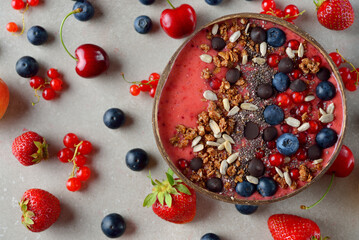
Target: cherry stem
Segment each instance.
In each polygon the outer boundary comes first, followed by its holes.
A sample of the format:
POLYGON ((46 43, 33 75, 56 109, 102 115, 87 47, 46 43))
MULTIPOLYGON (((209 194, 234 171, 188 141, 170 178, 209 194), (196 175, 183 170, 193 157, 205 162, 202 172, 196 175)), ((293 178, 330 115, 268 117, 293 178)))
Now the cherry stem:
POLYGON ((137 81, 131 82, 129 81, 125 78, 124 73, 121 73, 122 78, 127 82, 132 84, 147 85, 148 85, 152 88, 153 86, 150 84, 154 81, 156 80, 151 80, 146 83, 143 83, 139 81, 135 82, 137 81))
POLYGON ((82 12, 82 9, 80 8, 78 8, 74 10, 68 14, 66 16, 63 20, 60 27, 60 39, 63 46, 65 50, 74 60, 78 61, 78 59, 71 54, 66 47, 63 41, 62 33, 63 31, 63 26, 67 18, 72 15, 78 13, 82 12))
POLYGON ((315 203, 308 207, 304 205, 300 205, 302 206, 300 208, 304 210, 307 210, 312 208, 318 204, 323 200, 330 190, 332 186, 334 180, 335 174, 336 173, 333 173, 331 179, 330 183, 326 191, 322 197, 316 202, 315 203))
POLYGON ((74 177, 75 173, 75 171, 77 167, 76 163, 74 161, 75 158, 78 154, 78 150, 79 146, 84 142, 82 141, 78 144, 74 146, 76 146, 74 154, 72 159, 70 160, 69 161, 69 162, 73 162, 74 165, 73 166, 72 172, 69 178, 70 178, 74 177))
POLYGON ((336 49, 336 51, 341 57, 344 61, 344 63, 348 63, 353 69, 352 72, 356 72, 357 74, 357 78, 355 84, 356 85, 358 84, 359 80, 359 71, 357 70, 356 69, 354 65, 349 61, 343 57, 340 53, 338 49, 336 49))
POLYGON ((170 6, 174 9, 176 9, 173 5, 169 0, 166 0, 170 6))

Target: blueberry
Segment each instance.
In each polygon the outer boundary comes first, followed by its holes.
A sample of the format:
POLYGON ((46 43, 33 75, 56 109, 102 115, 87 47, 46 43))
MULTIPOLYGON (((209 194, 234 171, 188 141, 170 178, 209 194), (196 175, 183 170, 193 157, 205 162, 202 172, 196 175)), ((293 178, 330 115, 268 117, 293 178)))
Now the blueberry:
POLYGON ((331 82, 327 81, 323 81, 319 83, 316 88, 316 94, 318 98, 324 101, 326 101, 330 100, 334 98, 336 94, 336 90, 334 85, 331 82))
POLYGON ((106 111, 103 117, 104 124, 109 128, 114 129, 116 129, 122 126, 125 121, 125 115, 123 111, 117 108, 111 108, 106 111))
POLYGON ((263 177, 259 179, 259 182, 257 186, 257 189, 260 194, 265 197, 272 196, 276 193, 277 189, 277 185, 275 181, 271 178, 267 177, 263 177))
POLYGON ((245 205, 235 204, 236 209, 242 214, 247 215, 248 215, 252 214, 257 211, 258 207, 259 206, 253 205, 245 205))
POLYGON ((154 0, 140 0, 141 3, 145 5, 150 5, 154 3, 156 1, 154 0))
POLYGON ((82 11, 74 14, 75 18, 80 21, 87 21, 91 19, 94 15, 95 11, 93 5, 89 2, 86 0, 82 0, 84 1, 76 1, 76 2, 73 7, 73 10, 75 10, 79 8, 83 10, 82 11))
POLYGON ((21 77, 28 78, 32 77, 36 75, 39 69, 39 65, 37 61, 33 58, 29 56, 24 56, 17 61, 16 66, 16 71, 21 77))
POLYGON ((281 123, 284 119, 284 113, 282 109, 279 106, 275 105, 270 105, 266 107, 263 114, 264 114, 264 118, 267 123, 271 125, 276 125, 281 123))
POLYGON ((320 147, 324 149, 332 146, 336 143, 338 138, 337 133, 333 130, 329 128, 324 128, 320 130, 316 137, 316 142, 319 146, 320 147))
POLYGON ((145 34, 149 32, 152 26, 152 22, 150 18, 147 16, 142 15, 142 16, 137 17, 134 22, 134 27, 137 32, 141 34, 145 34))
POLYGON ((289 87, 290 85, 290 81, 289 77, 285 74, 281 72, 275 74, 273 80, 272 79, 272 84, 277 91, 282 92, 286 91, 289 87))
POLYGON ((274 27, 267 30, 267 43, 271 46, 275 47, 279 47, 283 45, 286 41, 286 36, 284 32, 281 29, 277 28, 274 27))
POLYGON ((126 228, 126 224, 122 216, 116 213, 112 213, 104 217, 101 224, 101 228, 103 232, 107 237, 112 238, 117 238, 119 237, 125 232, 126 228))
POLYGON ((221 0, 205 0, 206 3, 210 5, 218 5, 223 1, 221 0))
POLYGON ((147 153, 144 150, 137 148, 129 151, 126 155, 126 164, 131 170, 136 171, 140 171, 144 169, 148 164, 149 160, 147 153))
POLYGON ((206 233, 206 234, 202 236, 200 240, 220 240, 220 239, 216 234, 212 233, 206 233))
POLYGON ((236 189, 235 189, 238 194, 243 197, 250 197, 255 191, 255 185, 246 181, 242 181, 244 182, 240 182, 236 185, 236 189))
POLYGON ((299 142, 298 138, 294 135, 290 133, 283 133, 276 141, 276 146, 279 152, 284 155, 289 156, 290 156, 296 153, 299 147, 299 142))
POLYGON ((27 35, 27 37, 30 43, 34 45, 41 45, 43 44, 47 41, 48 37, 47 31, 42 27, 40 26, 33 26, 28 30, 27 35))

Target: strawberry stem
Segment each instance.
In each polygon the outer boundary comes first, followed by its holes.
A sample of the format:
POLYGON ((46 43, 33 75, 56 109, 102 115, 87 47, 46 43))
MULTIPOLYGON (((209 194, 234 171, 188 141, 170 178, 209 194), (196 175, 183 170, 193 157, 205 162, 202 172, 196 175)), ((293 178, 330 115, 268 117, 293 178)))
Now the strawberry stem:
POLYGON ((316 6, 317 10, 318 10, 321 5, 322 5, 324 1, 327 1, 325 0, 313 0, 313 1, 316 6))
POLYGON ((80 8, 78 8, 72 11, 68 14, 66 16, 63 20, 60 27, 60 39, 63 46, 65 50, 70 56, 71 57, 75 60, 78 61, 78 59, 71 54, 66 47, 63 41, 62 33, 63 31, 63 26, 67 18, 72 15, 77 13, 82 12, 82 9, 80 8))
POLYGON ((342 56, 342 54, 338 51, 340 50, 336 49, 336 52, 340 55, 344 62, 345 63, 347 63, 354 69, 350 72, 356 72, 357 74, 357 78, 355 82, 355 85, 357 85, 359 81, 359 72, 352 63, 342 56))
POLYGON ((173 5, 169 0, 166 0, 169 5, 174 9, 176 9, 173 5))
POLYGON ((302 206, 300 208, 304 210, 307 210, 312 208, 321 202, 325 197, 328 193, 332 186, 335 175, 333 172, 330 183, 326 191, 322 197, 316 202, 310 206, 308 207, 304 205, 300 205, 302 206))

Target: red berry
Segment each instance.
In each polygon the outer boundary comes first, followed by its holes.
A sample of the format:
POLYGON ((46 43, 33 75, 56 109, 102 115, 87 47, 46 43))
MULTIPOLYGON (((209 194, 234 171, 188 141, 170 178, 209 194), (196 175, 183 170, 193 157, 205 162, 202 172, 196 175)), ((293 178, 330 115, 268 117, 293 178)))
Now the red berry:
POLYGON ((289 74, 292 79, 295 80, 301 78, 303 75, 302 71, 299 69, 295 69, 289 74))
POLYGON ((269 141, 268 143, 267 141, 267 146, 269 149, 273 149, 276 148, 276 142, 274 141, 269 141))
POLYGON ((141 90, 140 90, 139 86, 135 85, 131 85, 130 88, 130 93, 134 96, 135 96, 139 95, 141 90))
POLYGON ((303 148, 299 148, 296 154, 296 158, 300 161, 303 161, 307 159, 307 151, 303 148))
POLYGON ((274 68, 279 66, 278 65, 280 60, 280 56, 277 54, 275 53, 271 53, 273 54, 269 54, 267 59, 267 63, 270 67, 274 68))
POLYGON ((296 180, 295 181, 299 179, 300 174, 299 173, 299 169, 295 168, 294 168, 290 170, 290 175, 292 180, 296 180))
POLYGON ((43 98, 46 100, 51 100, 55 98, 56 97, 56 93, 52 88, 48 87, 44 89, 42 93, 43 98))
POLYGON ((86 155, 90 153, 91 153, 91 152, 93 148, 91 142, 85 140, 85 142, 84 140, 80 146, 79 145, 78 152, 81 154, 86 155))
POLYGON ((279 17, 277 18, 282 18, 286 15, 285 14, 281 9, 275 9, 274 13, 275 11, 275 16, 279 17))
POLYGON ((59 74, 57 69, 51 68, 47 71, 47 75, 50 79, 59 78, 60 76, 60 74, 59 74))
POLYGON ((284 108, 288 107, 291 103, 291 100, 289 96, 287 95, 289 94, 283 93, 279 93, 276 97, 276 104, 281 107, 284 108))
POLYGON ((284 133, 291 133, 292 131, 292 127, 286 124, 282 124, 280 127, 280 128, 283 134, 284 133))
POLYGON ((259 149, 256 153, 256 158, 260 159, 264 157, 265 153, 264 151, 260 149, 260 151, 259 149))
POLYGON ((294 20, 298 18, 298 15, 300 12, 297 6, 296 6, 292 4, 287 6, 286 6, 284 10, 284 13, 287 18, 285 19, 293 21, 294 20))
POLYGON ((151 90, 151 86, 147 83, 150 82, 146 80, 142 80, 141 83, 140 85, 139 83, 139 87, 140 91, 145 92, 147 92, 151 90))
POLYGON ((308 133, 312 134, 316 134, 319 130, 319 125, 317 121, 313 120, 312 120, 308 122, 310 127, 309 128, 307 131, 308 131, 308 133))
POLYGON ((271 166, 277 167, 283 164, 284 162, 284 156, 282 154, 278 153, 274 153, 269 156, 269 161, 271 166))
POLYGON ((346 82, 345 84, 345 88, 349 91, 356 91, 357 87, 355 83, 353 82, 346 82))
POLYGON ((156 87, 155 87, 151 88, 151 89, 149 93, 149 95, 153 98, 154 98, 156 91, 156 87))
POLYGON ((66 135, 65 136, 63 140, 64 145, 68 148, 75 148, 75 144, 76 145, 80 142, 77 136, 73 133, 69 133, 66 135))
POLYGON ((308 80, 313 80, 314 78, 314 74, 309 73, 305 75, 304 74, 304 78, 308 80))
POLYGON ((276 5, 274 0, 263 0, 262 3, 262 9, 265 11, 275 10, 276 9, 276 5))
POLYGON ((183 170, 187 168, 188 166, 188 161, 184 159, 179 159, 178 162, 178 166, 183 170))
POLYGON ((43 87, 45 83, 44 79, 38 76, 35 76, 30 78, 30 82, 29 82, 31 87, 34 89, 39 89, 42 85, 43 87))
POLYGON ((303 93, 301 92, 293 92, 292 95, 292 99, 294 103, 302 103, 304 101, 305 97, 303 93))
POLYGON ((18 31, 18 27, 16 23, 12 22, 9 22, 6 26, 7 31, 12 32, 16 32, 18 31))
POLYGON ((72 177, 67 180, 66 186, 68 190, 74 192, 80 190, 81 186, 81 182, 78 178, 72 177))
POLYGON ((339 53, 335 52, 330 53, 329 55, 332 59, 336 66, 338 67, 342 64, 340 63, 343 63, 343 60, 339 53))
POLYGON ((153 87, 157 87, 159 80, 153 80, 148 83, 153 87))
POLYGON ((25 2, 24 4, 23 0, 13 0, 11 1, 11 5, 15 10, 19 10, 24 8, 25 6, 25 2))
POLYGON ((66 163, 70 160, 72 159, 74 154, 72 150, 68 148, 63 148, 65 149, 60 150, 57 155, 58 159, 62 162, 66 163))
POLYGON ((294 39, 292 41, 291 39, 288 43, 288 47, 292 49, 293 50, 298 50, 300 44, 299 41, 298 41, 294 39))
POLYGON ((30 6, 34 7, 38 5, 39 4, 39 0, 27 0, 27 2, 29 5, 30 6))
POLYGON ((307 112, 310 112, 311 110, 311 105, 308 103, 301 103, 298 107, 298 115, 301 115, 307 112))
POLYGON ((87 181, 89 178, 91 174, 91 172, 90 168, 86 166, 83 166, 79 168, 76 173, 76 178, 80 180, 81 181, 87 181))
POLYGON ((214 90, 218 90, 220 87, 222 83, 222 81, 216 78, 215 78, 211 80, 210 80, 209 84, 212 89, 214 90))
POLYGON ((307 140, 307 135, 303 132, 301 132, 297 134, 296 137, 297 137, 300 144, 302 145, 306 144, 307 140))
POLYGON ((339 72, 341 76, 344 83, 350 82, 352 78, 352 75, 349 68, 345 67, 343 67, 339 69, 339 72))
POLYGON ((61 79, 57 78, 55 78, 56 79, 52 79, 50 82, 50 85, 53 90, 57 91, 61 91, 63 87, 63 81, 61 79))
POLYGON ((149 77, 149 81, 158 80, 160 79, 160 75, 157 73, 151 73, 149 77))
POLYGON ((74 163, 79 167, 80 167, 84 166, 87 162, 87 158, 85 156, 81 155, 77 155, 74 159, 74 163))
POLYGON ((317 56, 313 56, 311 59, 312 61, 319 62, 321 66, 322 62, 322 61, 320 57, 316 55, 317 56))

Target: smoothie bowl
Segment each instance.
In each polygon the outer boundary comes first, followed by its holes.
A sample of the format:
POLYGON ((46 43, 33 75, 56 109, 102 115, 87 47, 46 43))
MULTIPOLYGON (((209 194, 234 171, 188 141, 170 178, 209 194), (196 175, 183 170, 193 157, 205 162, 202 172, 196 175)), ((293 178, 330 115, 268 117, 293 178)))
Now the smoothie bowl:
POLYGON ((153 124, 156 141, 162 155, 172 169, 184 182, 197 191, 216 199, 232 203, 257 205, 282 200, 292 196, 303 190, 316 181, 326 172, 336 157, 341 147, 346 123, 346 107, 342 83, 337 69, 327 53, 314 39, 294 25, 272 16, 248 13, 243 13, 223 17, 208 24, 192 35, 175 53, 162 74, 156 93, 153 114, 153 124))

